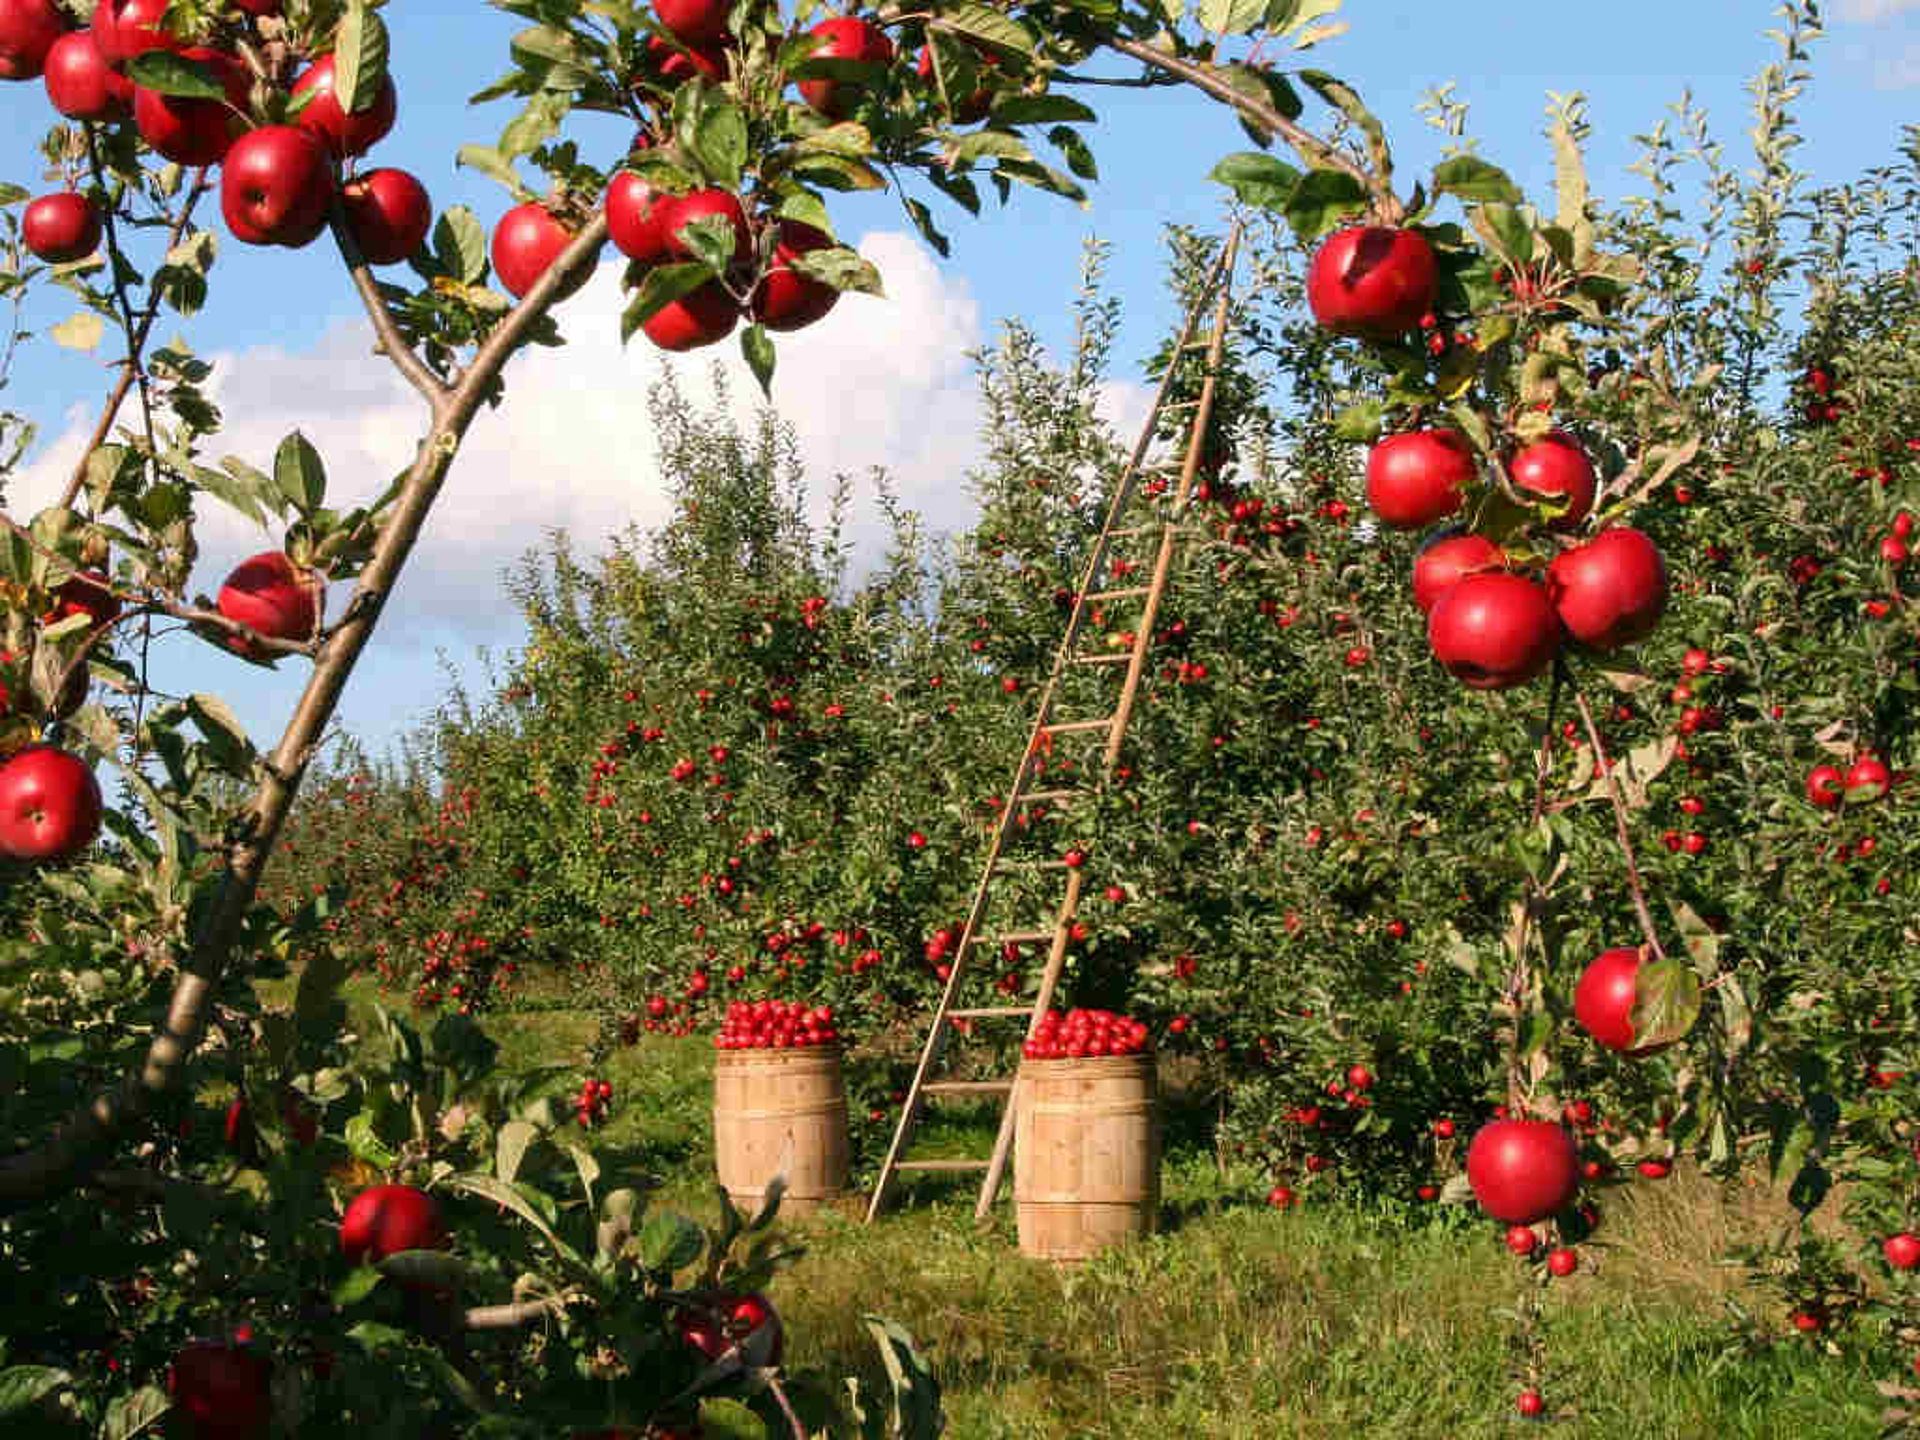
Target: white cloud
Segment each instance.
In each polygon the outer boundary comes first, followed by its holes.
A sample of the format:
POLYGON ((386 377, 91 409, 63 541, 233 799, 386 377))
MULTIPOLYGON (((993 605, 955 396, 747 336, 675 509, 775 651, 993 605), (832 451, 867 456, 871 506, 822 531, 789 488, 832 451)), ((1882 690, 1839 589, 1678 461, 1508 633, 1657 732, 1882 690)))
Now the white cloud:
POLYGON ((1870 24, 1879 22, 1905 12, 1920 10, 1920 0, 1842 0, 1838 7, 1840 18, 1846 22, 1870 24))

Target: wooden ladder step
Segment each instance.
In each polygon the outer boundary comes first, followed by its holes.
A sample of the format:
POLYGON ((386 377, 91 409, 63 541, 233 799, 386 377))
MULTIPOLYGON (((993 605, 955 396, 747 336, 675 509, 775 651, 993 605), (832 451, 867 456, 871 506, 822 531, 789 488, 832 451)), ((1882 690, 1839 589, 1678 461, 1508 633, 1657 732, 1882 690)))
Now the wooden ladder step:
POLYGON ((991 943, 998 944, 1008 942, 1033 942, 1052 939, 1056 933, 1054 929, 1041 930, 1003 932, 990 938, 991 943))
POLYGON ((1031 1018, 1034 1010, 1030 1005, 1018 1007, 999 1007, 956 1009, 947 1012, 949 1018, 985 1019, 1018 1018, 1031 1018))
POLYGON ((1109 652, 1073 657, 1069 663, 1077 665, 1095 665, 1125 663, 1132 659, 1132 651, 1109 652))
POLYGON ((1039 727, 1042 734, 1050 734, 1081 733, 1112 729, 1116 717, 1110 716, 1102 719, 1052 723, 1039 727))
POLYGON ((1064 860, 1003 860, 996 863, 995 870, 1002 872, 1015 872, 1062 869, 1070 868, 1064 860))
POLYGON ((1152 586, 1137 586, 1087 593, 1086 599, 1092 601, 1103 601, 1113 599, 1138 597, 1151 593, 1152 586))
POLYGON ((1022 792, 1019 798, 1029 803, 1039 801, 1054 803, 1079 799, 1085 792, 1069 789, 1047 789, 1022 792))
POLYGON ((896 1162, 893 1168, 898 1171, 951 1172, 983 1171, 989 1167, 991 1160, 961 1159, 929 1159, 925 1160, 904 1160, 896 1162))
POLYGON ((922 1095, 1009 1095, 1015 1086, 1012 1079, 984 1081, 940 1081, 924 1083, 921 1087, 922 1095))

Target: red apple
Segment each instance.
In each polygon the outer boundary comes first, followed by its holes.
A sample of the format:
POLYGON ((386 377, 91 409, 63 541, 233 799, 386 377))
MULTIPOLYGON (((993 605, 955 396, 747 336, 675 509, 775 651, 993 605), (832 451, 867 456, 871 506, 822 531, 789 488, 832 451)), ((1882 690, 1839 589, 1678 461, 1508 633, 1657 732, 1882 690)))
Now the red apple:
POLYGON ((1668 586, 1663 560, 1653 541, 1638 529, 1612 526, 1590 541, 1562 552, 1549 565, 1546 584, 1562 623, 1576 639, 1593 648, 1610 652, 1643 639, 1657 626, 1666 606, 1668 586))
POLYGON ((1427 240, 1415 231, 1375 226, 1355 226, 1335 232, 1320 245, 1310 264, 1307 279, 1308 303, 1318 324, 1337 334, 1392 340, 1415 328, 1433 306, 1436 281, 1435 259, 1427 240))
MULTIPOLYGON (((504 287, 516 297, 525 296, 574 237, 574 233, 540 203, 530 202, 511 208, 498 223, 492 237, 491 255, 494 271, 504 287)), ((592 267, 584 264, 558 291, 556 299, 563 299, 577 291, 591 277, 592 267)))
POLYGON ((234 57, 202 46, 181 51, 182 58, 200 63, 215 75, 226 93, 225 103, 209 99, 171 97, 136 85, 133 106, 135 124, 142 138, 160 155, 186 167, 219 164, 237 136, 245 131, 250 80, 243 64, 234 57))
POLYGON ((1511 478, 1520 490, 1544 497, 1566 497, 1567 510, 1551 522, 1551 528, 1562 531, 1577 528, 1591 510, 1598 484, 1593 466, 1578 442, 1565 432, 1556 430, 1516 453, 1508 465, 1511 478))
POLYGON ((668 303, 642 323, 641 330, 659 348, 672 352, 684 352, 718 342, 731 333, 737 321, 739 308, 734 298, 718 280, 712 280, 668 303))
POLYGON ((1383 524, 1395 529, 1422 528, 1459 509, 1463 501, 1462 488, 1475 477, 1474 452, 1462 436, 1448 429, 1429 429, 1390 436, 1373 447, 1368 459, 1366 477, 1368 503, 1383 524))
MULTIPOLYGON (((49 0, 0 0, 0 79, 27 80, 41 75, 51 48, 68 27, 65 17, 49 0)), ((104 9, 112 0, 100 0, 104 9)))
POLYGON ((1440 594, 1428 616, 1428 640, 1437 659, 1457 679, 1474 689, 1502 689, 1525 683, 1541 673, 1552 662, 1560 643, 1560 624, 1545 589, 1526 577, 1501 570, 1466 575, 1440 594))
POLYGON ((1576 1251, 1570 1248, 1560 1247, 1551 1251, 1547 1258, 1547 1268, 1552 1275, 1559 1278, 1566 1278, 1575 1273, 1578 1268, 1579 1259, 1576 1251))
POLYGON ((1807 775, 1805 781, 1805 793, 1811 803, 1822 808, 1834 808, 1839 805, 1844 794, 1844 777, 1837 767, 1830 765, 1823 765, 1813 768, 1807 775))
MULTIPOLYGON (((280 640, 305 641, 311 637, 320 614, 321 582, 313 572, 301 572, 282 551, 268 551, 242 562, 227 578, 217 598, 217 609, 229 620, 248 625, 262 635, 280 640)), ((248 654, 253 648, 246 638, 234 635, 228 643, 237 653, 248 654)), ((274 653, 261 649, 257 658, 265 658, 274 653)))
POLYGON ((266 1440, 270 1432, 272 1412, 271 1385, 272 1364, 266 1356, 247 1345, 197 1339, 176 1353, 168 1372, 167 1389, 173 1405, 167 1416, 168 1436, 178 1433, 182 1440, 266 1440))
POLYGON ((630 171, 619 171, 609 183, 604 200, 609 236, 618 249, 633 260, 650 263, 664 257, 667 247, 667 239, 663 223, 674 197, 657 191, 639 175, 630 171))
POLYGON ((65 581, 55 593, 54 609, 44 618, 43 623, 52 624, 69 616, 78 614, 87 616, 91 626, 96 627, 107 624, 119 616, 122 607, 119 598, 112 593, 107 577, 96 572, 78 572, 65 581))
POLYGON ((93 15, 91 28, 101 59, 116 69, 122 69, 127 62, 138 55, 154 49, 182 50, 183 42, 160 26, 169 0, 99 0, 93 15))
POLYGON ((1855 803, 1868 803, 1884 796, 1891 787, 1893 777, 1888 767, 1877 757, 1867 756, 1854 763, 1845 775, 1845 793, 1848 800, 1855 803))
POLYGON ((656 207, 667 256, 677 259, 694 259, 694 253, 681 237, 682 228, 692 222, 713 217, 723 218, 730 223, 734 237, 732 264, 745 263, 751 251, 751 235, 739 197, 733 192, 718 188, 704 188, 689 192, 686 196, 663 198, 656 207))
POLYGON ((826 233, 798 221, 782 220, 769 269, 753 293, 750 302, 753 319, 772 331, 792 332, 815 322, 833 309, 841 292, 832 286, 800 273, 791 266, 796 256, 836 244, 826 233))
POLYGON ((131 116, 133 84, 106 63, 91 28, 63 33, 47 52, 44 69, 44 81, 50 103, 60 114, 75 120, 107 121, 131 116))
POLYGON ((103 816, 103 795, 91 768, 78 756, 47 743, 24 747, 0 765, 0 854, 26 861, 60 863, 85 850, 98 834, 103 816))
POLYGON ((404 170, 388 167, 365 172, 344 185, 341 193, 347 226, 364 259, 371 265, 388 265, 402 262, 419 250, 432 224, 432 208, 429 196, 417 178, 404 170))
POLYGON ((1562 1125, 1547 1121, 1509 1119, 1490 1122, 1476 1133, 1468 1149, 1467 1175, 1476 1198, 1488 1214, 1511 1225, 1530 1225, 1553 1216, 1571 1201, 1578 1187, 1577 1156, 1572 1136, 1562 1125))
POLYGON ((659 78, 670 85, 677 85, 697 74, 716 84, 723 83, 730 71, 731 55, 723 44, 717 43, 688 47, 685 54, 658 36, 650 36, 646 48, 647 56, 656 68, 659 78))
POLYGON ((235 141, 223 163, 221 181, 221 211, 233 236, 244 243, 299 248, 312 242, 325 227, 333 192, 333 165, 323 142, 310 130, 284 124, 256 128, 235 141))
POLYGON ((364 1189, 350 1202, 341 1220, 340 1251, 349 1264, 373 1263, 396 1253, 412 1250, 446 1249, 450 1238, 438 1202, 427 1192, 406 1185, 386 1184, 364 1189))
POLYGON ((653 8, 662 25, 684 43, 691 44, 719 41, 727 34, 727 25, 732 0, 653 0, 653 8))
POLYGON ((326 54, 309 66, 293 84, 292 93, 295 100, 311 94, 312 100, 299 112, 296 124, 321 138, 336 158, 360 156, 392 130, 397 114, 397 91, 390 74, 384 76, 372 102, 363 110, 348 113, 334 89, 335 65, 333 54, 326 54))
POLYGON ((1664 1044, 1636 1047, 1632 1019, 1637 977, 1643 959, 1640 950, 1630 947, 1618 947, 1602 952, 1583 972, 1575 987, 1574 1010, 1577 1023, 1601 1046, 1635 1057, 1648 1056, 1668 1047, 1664 1044))
POLYGON ((1883 1254, 1891 1267, 1901 1270, 1912 1270, 1920 1266, 1920 1238, 1909 1232, 1901 1232, 1886 1239, 1883 1243, 1883 1254))
POLYGON ((724 1292, 707 1296, 701 1310, 681 1309, 675 1321, 684 1341, 709 1361, 718 1360, 737 1344, 745 1364, 757 1367, 778 1366, 783 1350, 783 1330, 780 1320, 764 1295, 758 1293, 734 1294, 724 1292))
POLYGON ((1483 536, 1454 529, 1440 532, 1423 544, 1413 566, 1412 584, 1414 600, 1423 613, 1429 613, 1442 593, 1463 576, 1486 570, 1504 568, 1507 557, 1501 548, 1483 536))
MULTIPOLYGON (((809 33, 822 39, 807 58, 819 60, 850 60, 882 65, 890 63, 895 55, 893 43, 878 26, 857 16, 837 16, 817 23, 809 33)), ((848 119, 859 103, 864 87, 855 82, 823 79, 801 81, 799 87, 803 99, 814 111, 834 120, 848 119)))
POLYGON ((103 234, 103 217, 91 199, 70 191, 41 196, 28 204, 21 216, 21 238, 27 249, 39 259, 55 264, 76 261, 91 255, 98 249, 103 234))

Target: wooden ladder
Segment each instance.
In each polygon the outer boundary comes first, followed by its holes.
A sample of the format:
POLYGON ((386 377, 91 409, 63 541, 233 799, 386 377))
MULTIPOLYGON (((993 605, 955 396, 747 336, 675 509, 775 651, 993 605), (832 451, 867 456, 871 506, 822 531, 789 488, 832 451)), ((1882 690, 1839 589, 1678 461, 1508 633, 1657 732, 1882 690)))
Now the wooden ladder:
POLYGON ((1103 788, 1112 780, 1153 638, 1155 620, 1181 540, 1193 531, 1186 517, 1209 426, 1242 227, 1236 222, 1186 315, 1137 442, 1115 486, 1102 530, 1093 544, 1050 676, 1041 692, 1028 742, 998 816, 939 1003, 868 1206, 869 1223, 879 1215, 898 1172, 984 1172, 975 1215, 985 1218, 999 1192, 1015 1129, 1014 1078, 936 1080, 954 1022, 1026 1020, 1029 1038, 1052 1003, 1078 909, 1085 870, 1064 860, 1012 861, 1001 858, 1022 807, 1037 802, 1066 804, 1096 792, 1081 788, 1036 788, 1057 736, 1104 738, 1096 785, 1103 788), (995 1097, 1004 1104, 995 1145, 987 1159, 909 1159, 905 1156, 925 1101, 939 1097, 995 1097), (955 1003, 976 950, 1044 941, 1049 943, 1046 964, 1031 1004, 963 1008, 955 1003), (983 933, 994 882, 1015 872, 1061 875, 1065 884, 1050 926, 983 933), (1098 718, 1055 719, 1055 698, 1066 676, 1089 666, 1111 673, 1125 666, 1114 710, 1098 718), (1082 650, 1082 632, 1090 614, 1111 602, 1142 602, 1129 647, 1082 650), (1157 536, 1148 583, 1104 589, 1115 543, 1157 536), (1177 478, 1168 508, 1154 523, 1127 523, 1143 478, 1177 478), (1149 466, 1146 460, 1164 418, 1191 410, 1178 460, 1149 466), (1205 349, 1204 379, 1195 398, 1170 400, 1183 355, 1205 349), (1195 335, 1210 309, 1212 323, 1204 339, 1195 335))

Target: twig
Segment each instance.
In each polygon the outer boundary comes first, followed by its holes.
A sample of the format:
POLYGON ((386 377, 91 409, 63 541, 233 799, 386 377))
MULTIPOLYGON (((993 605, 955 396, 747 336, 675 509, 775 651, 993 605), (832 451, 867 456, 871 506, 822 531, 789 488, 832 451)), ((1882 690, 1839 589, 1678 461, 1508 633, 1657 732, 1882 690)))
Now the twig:
POLYGON ((1646 941, 1656 960, 1663 961, 1667 958, 1658 936, 1645 896, 1636 863, 1628 829, 1626 808, 1589 707, 1583 694, 1574 687, 1575 702, 1594 753, 1596 767, 1605 779, 1615 815, 1617 838, 1623 856, 1630 894, 1646 941))

